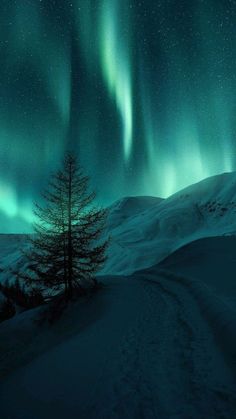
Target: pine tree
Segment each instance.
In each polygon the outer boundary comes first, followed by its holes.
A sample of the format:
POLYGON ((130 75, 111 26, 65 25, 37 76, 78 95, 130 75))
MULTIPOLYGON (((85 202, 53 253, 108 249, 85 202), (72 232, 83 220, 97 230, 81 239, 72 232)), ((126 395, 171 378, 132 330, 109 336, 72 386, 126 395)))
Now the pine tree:
POLYGON ((88 177, 84 175, 79 166, 75 157, 67 153, 62 170, 58 171, 51 177, 47 191, 43 193, 44 205, 35 204, 35 211, 36 221, 34 225, 34 234, 30 240, 30 250, 25 253, 28 263, 27 271, 22 275, 27 282, 34 285, 47 292, 48 297, 62 290, 68 298, 71 298, 75 290, 82 290, 89 284, 96 284, 95 274, 102 266, 106 258, 105 254, 108 241, 101 241, 101 234, 104 227, 106 216, 106 210, 96 208, 94 204, 95 194, 88 191, 88 177))

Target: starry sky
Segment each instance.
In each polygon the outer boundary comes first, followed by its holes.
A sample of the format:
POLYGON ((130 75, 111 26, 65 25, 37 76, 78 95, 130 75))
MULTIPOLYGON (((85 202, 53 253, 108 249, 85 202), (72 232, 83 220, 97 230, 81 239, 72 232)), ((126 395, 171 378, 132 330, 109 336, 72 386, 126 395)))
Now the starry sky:
POLYGON ((107 205, 123 196, 132 195, 152 195, 166 197, 184 187, 208 176, 236 169, 236 0, 19 0, 1 0, 0 7, 0 232, 28 232, 33 219, 32 204, 39 199, 40 192, 47 184, 48 176, 58 167, 66 150, 74 150, 85 172, 89 174, 92 186, 97 192, 98 204, 107 205))

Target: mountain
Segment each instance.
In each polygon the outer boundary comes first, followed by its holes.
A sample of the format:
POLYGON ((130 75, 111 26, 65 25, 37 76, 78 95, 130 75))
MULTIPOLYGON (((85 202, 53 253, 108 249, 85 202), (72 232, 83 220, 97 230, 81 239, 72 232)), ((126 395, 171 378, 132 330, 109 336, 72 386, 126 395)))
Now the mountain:
MULTIPOLYGON (((138 270, 150 267, 158 263, 179 248, 186 244, 201 238, 207 237, 229 235, 235 234, 236 230, 236 172, 226 173, 208 178, 196 184, 190 186, 166 199, 151 197, 127 197, 116 202, 108 208, 109 213, 105 235, 109 235, 111 239, 107 262, 100 274, 111 274, 126 275, 138 270)), ((0 235, 0 249, 1 255, 0 268, 21 263, 20 247, 24 247, 26 235, 0 235)), ((9 275, 3 274, 1 278, 5 278, 9 275)))
MULTIPOLYGON (((210 178, 186 189, 165 200, 149 197, 135 197, 122 199, 111 206, 106 231, 113 236, 108 262, 103 271, 126 273, 122 275, 106 275, 99 278, 105 287, 92 297, 86 296, 69 304, 57 322, 51 323, 42 318, 49 305, 22 312, 0 324, 0 405, 1 417, 14 419, 69 418, 93 419, 180 418, 234 419, 236 410, 236 339, 235 335, 236 323, 236 238, 234 234, 236 230, 236 174, 232 173, 210 178)), ((2 266, 21 264, 19 249, 25 242, 25 236, 1 235, 0 246, 2 266)))
POLYGON ((133 272, 156 264, 177 249, 186 244, 199 238, 234 234, 236 230, 236 172, 211 177, 188 187, 165 200, 142 197, 134 198, 127 198, 118 202, 111 207, 108 223, 108 232, 112 237, 108 260, 103 270, 103 274, 129 274, 133 272))
POLYGON ((25 249, 27 245, 26 243, 27 235, 25 234, 0 234, 0 262, 1 280, 11 280, 13 275, 9 272, 9 268, 22 268, 25 262, 22 256, 21 249, 25 249))

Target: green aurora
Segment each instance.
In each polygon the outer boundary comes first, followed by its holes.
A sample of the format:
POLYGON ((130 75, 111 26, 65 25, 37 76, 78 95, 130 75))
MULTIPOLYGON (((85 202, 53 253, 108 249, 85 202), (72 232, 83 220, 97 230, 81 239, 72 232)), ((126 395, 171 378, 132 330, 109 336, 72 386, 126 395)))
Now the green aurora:
POLYGON ((0 109, 0 232, 25 232, 30 230, 33 202, 39 198, 40 192, 45 186, 49 175, 60 163, 66 150, 72 149, 77 153, 82 166, 91 178, 92 187, 97 191, 98 202, 106 205, 123 196, 132 195, 152 195, 165 197, 190 184, 212 175, 236 169, 235 141, 236 133, 236 0, 129 0, 2 0, 0 7, 0 48, 1 52, 0 109))

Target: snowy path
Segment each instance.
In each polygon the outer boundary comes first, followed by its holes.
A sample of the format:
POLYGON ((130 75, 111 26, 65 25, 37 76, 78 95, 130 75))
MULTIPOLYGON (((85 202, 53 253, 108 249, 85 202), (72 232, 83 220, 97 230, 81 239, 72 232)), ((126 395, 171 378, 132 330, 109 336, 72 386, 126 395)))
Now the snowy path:
MULTIPOLYGON (((151 366, 153 383, 157 376, 161 377, 162 384, 158 383, 157 387, 156 398, 160 397, 160 416, 169 418, 234 418, 236 413, 236 399, 235 395, 236 383, 236 377, 230 367, 226 364, 224 355, 217 346, 214 334, 203 315, 201 308, 191 294, 191 290, 177 282, 163 278, 156 281, 155 277, 153 285, 160 289, 155 292, 160 292, 166 303, 165 311, 162 315, 162 328, 158 328, 160 342, 156 349, 155 368, 151 366)), ((149 293, 155 289, 148 287, 149 293)), ((153 276, 148 280, 153 281, 153 276)))
POLYGON ((191 293, 191 289, 182 284, 164 277, 158 276, 154 269, 129 278, 115 278, 106 293, 109 304, 107 313, 86 329, 69 340, 45 353, 24 367, 19 369, 0 385, 0 411, 2 419, 76 418, 83 419, 150 419, 154 418, 203 419, 236 419, 236 381, 230 361, 217 345, 214 332, 206 320, 198 302, 191 293))

